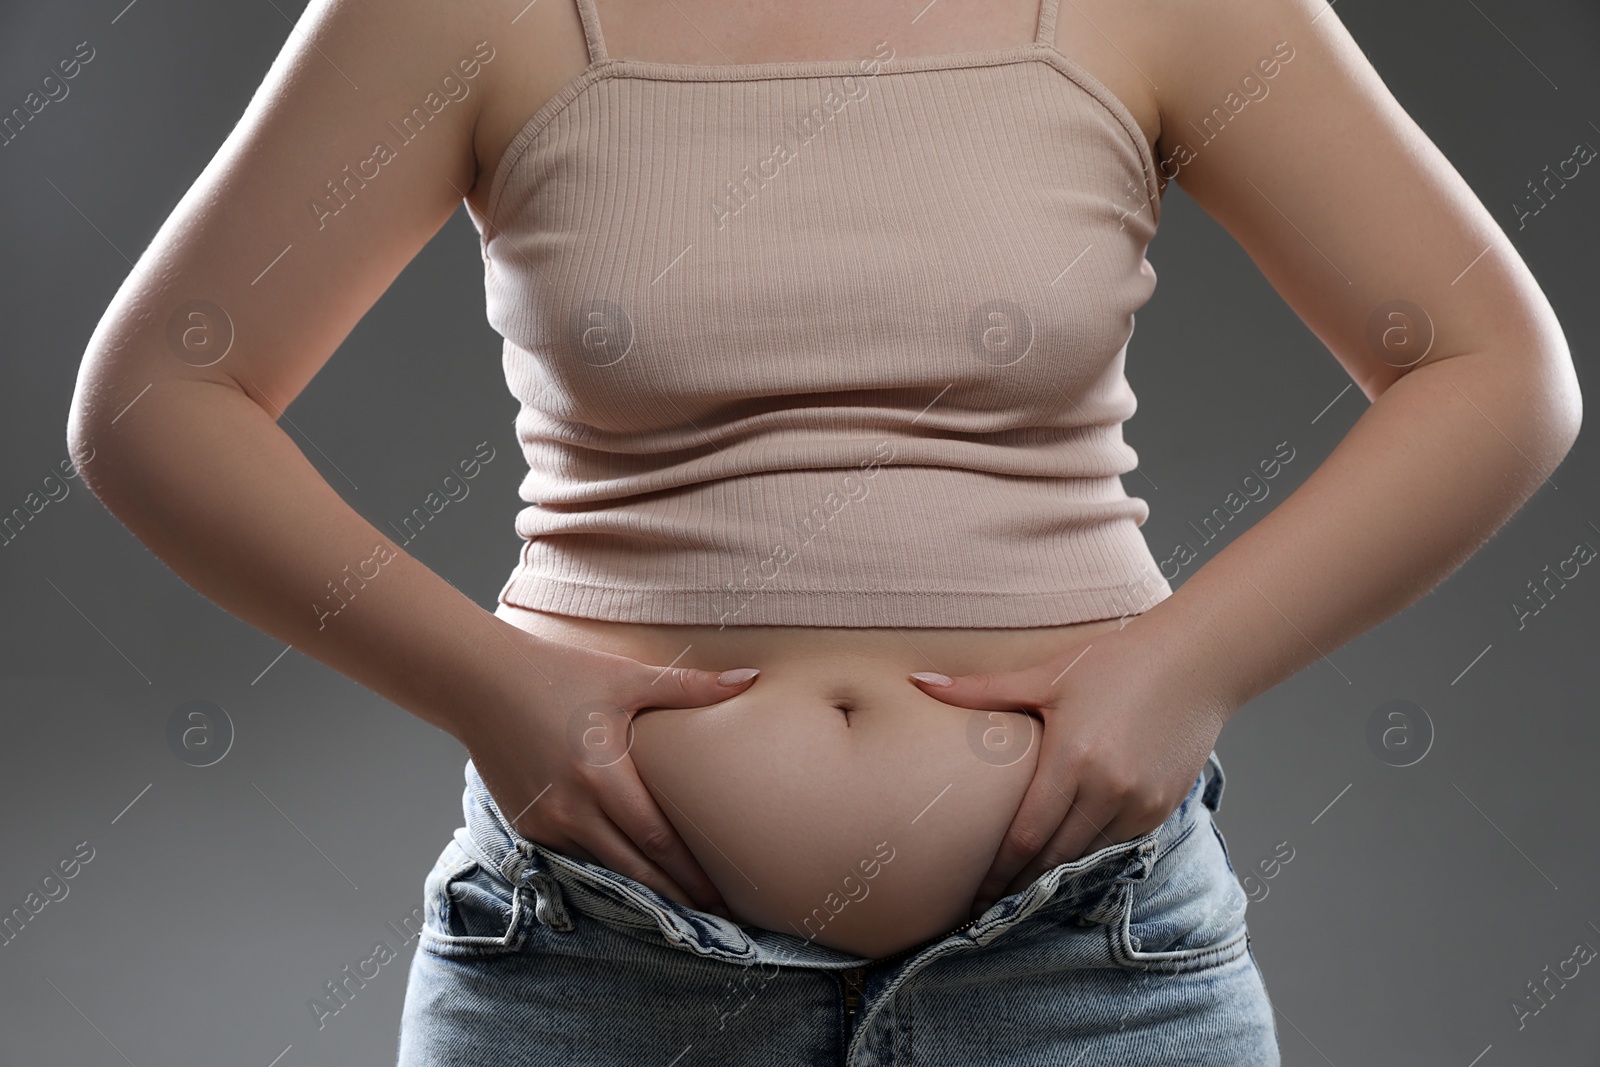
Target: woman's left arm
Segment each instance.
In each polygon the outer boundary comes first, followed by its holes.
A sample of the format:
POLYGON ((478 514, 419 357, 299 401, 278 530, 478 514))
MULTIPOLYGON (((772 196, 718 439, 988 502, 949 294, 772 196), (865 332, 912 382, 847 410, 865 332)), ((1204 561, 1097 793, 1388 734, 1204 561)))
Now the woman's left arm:
POLYGON ((995 710, 1032 707, 1045 722, 1039 767, 979 894, 980 907, 1093 848, 1135 837, 1159 825, 1181 802, 1227 719, 1250 699, 1410 605, 1441 582, 1509 519, 1558 466, 1579 433, 1581 398, 1566 341, 1550 305, 1507 236, 1454 168, 1397 103, 1331 9, 1319 0, 1210 0, 1145 4, 1164 27, 1153 58, 1162 116, 1161 168, 1228 230, 1372 402, 1347 435, 1297 490, 1200 568, 1167 598, 1129 623, 1025 672, 958 677, 949 688, 920 682, 926 693, 958 706, 995 710), (1200 144, 1195 134, 1212 110, 1214 139, 1200 144))

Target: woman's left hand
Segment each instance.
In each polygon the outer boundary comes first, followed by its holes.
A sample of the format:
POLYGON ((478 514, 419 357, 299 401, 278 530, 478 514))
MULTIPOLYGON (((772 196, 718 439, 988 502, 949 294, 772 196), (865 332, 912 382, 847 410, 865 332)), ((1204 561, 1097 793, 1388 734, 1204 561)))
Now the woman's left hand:
POLYGON ((1196 691, 1193 683, 1161 673, 1159 651, 1142 646, 1137 625, 1092 637, 1035 666, 1020 671, 956 676, 947 687, 912 676, 921 691, 951 705, 985 711, 1026 711, 1043 722, 1041 748, 1034 775, 979 891, 971 914, 976 918, 996 900, 1025 888, 1045 871, 1097 849, 1132 839, 1160 826, 1186 797, 1233 709, 1221 700, 1196 691))

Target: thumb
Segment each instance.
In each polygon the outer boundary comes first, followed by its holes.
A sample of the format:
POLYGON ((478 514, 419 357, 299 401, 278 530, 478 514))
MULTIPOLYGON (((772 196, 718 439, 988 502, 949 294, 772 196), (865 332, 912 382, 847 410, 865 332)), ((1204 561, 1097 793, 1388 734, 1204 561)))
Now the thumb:
POLYGON ((1044 701, 1037 699, 1036 686, 1026 672, 976 673, 952 677, 932 672, 916 672, 908 676, 923 692, 946 703, 970 709, 996 711, 1012 711, 1025 707, 1036 708, 1044 701))
POLYGON ((647 667, 648 679, 645 688, 647 707, 701 707, 716 703, 747 690, 760 671, 752 667, 720 672, 688 668, 647 667))

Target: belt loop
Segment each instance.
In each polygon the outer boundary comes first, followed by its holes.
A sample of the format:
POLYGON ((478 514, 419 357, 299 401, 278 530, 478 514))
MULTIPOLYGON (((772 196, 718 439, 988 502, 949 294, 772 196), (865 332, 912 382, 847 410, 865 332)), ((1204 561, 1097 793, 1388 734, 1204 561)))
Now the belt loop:
POLYGON ((562 889, 551 875, 544 871, 528 870, 526 880, 536 897, 535 916, 540 923, 557 931, 571 931, 574 924, 566 906, 562 889))
POLYGON ((1158 857, 1159 844, 1155 838, 1142 843, 1139 848, 1128 854, 1121 869, 1084 907, 1080 922, 1107 925, 1116 922, 1123 908, 1127 895, 1131 893, 1135 884, 1148 878, 1158 857))
POLYGON ((500 811, 470 758, 464 769, 466 787, 462 798, 467 825, 457 836, 472 855, 484 861, 520 893, 525 889, 535 896, 535 919, 555 930, 568 931, 573 929, 573 923, 560 886, 544 867, 531 843, 520 837, 500 811))
POLYGON ((1209 777, 1202 795, 1203 802, 1211 812, 1216 813, 1219 809, 1224 789, 1225 776, 1217 753, 1213 749, 1208 756, 1205 770, 1210 772, 1209 777))

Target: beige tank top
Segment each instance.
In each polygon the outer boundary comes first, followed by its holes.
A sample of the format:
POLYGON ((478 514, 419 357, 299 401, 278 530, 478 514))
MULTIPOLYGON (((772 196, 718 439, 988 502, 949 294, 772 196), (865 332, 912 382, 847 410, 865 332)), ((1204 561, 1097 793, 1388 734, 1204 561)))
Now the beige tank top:
POLYGON ((1140 612, 1172 594, 1141 534, 1148 505, 1126 493, 1119 477, 1138 464, 1120 429, 1137 405, 1123 370, 1135 315, 1156 285, 1144 253, 1159 221, 1161 182, 1138 125, 1121 101, 1053 46, 1057 0, 1043 0, 1034 42, 976 52, 895 57, 892 40, 862 58, 699 66, 608 57, 593 0, 578 0, 591 63, 533 114, 496 167, 483 215, 467 205, 482 240, 488 319, 501 336, 507 385, 522 405, 514 425, 529 467, 515 524, 523 549, 499 599, 511 605, 600 620, 674 624, 992 628, 1065 624, 1140 612))

